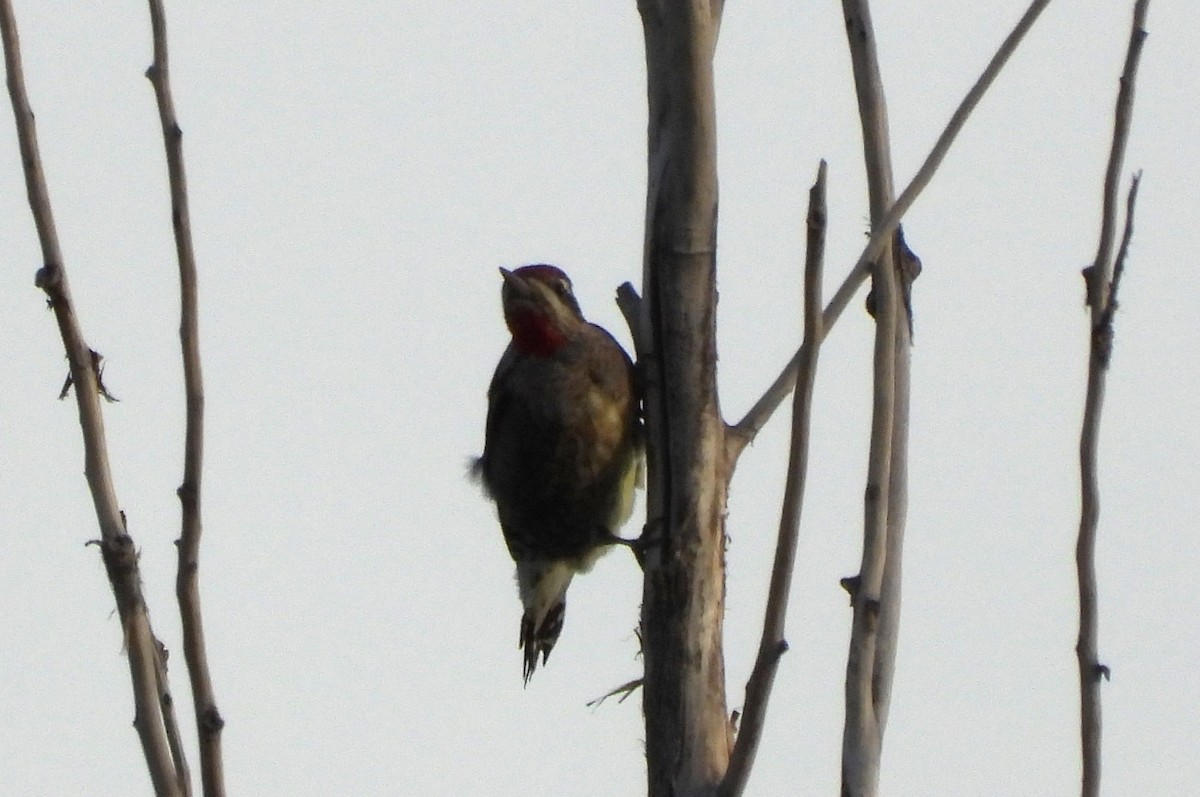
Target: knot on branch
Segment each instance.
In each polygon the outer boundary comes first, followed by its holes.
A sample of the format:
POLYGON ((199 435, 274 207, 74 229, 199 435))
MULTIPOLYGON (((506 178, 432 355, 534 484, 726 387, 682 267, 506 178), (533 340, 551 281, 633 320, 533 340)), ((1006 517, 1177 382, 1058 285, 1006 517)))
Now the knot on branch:
MULTIPOLYGON (((913 336, 912 284, 922 272, 923 268, 921 260, 906 243, 902 228, 898 226, 893 239, 893 263, 905 312, 910 340, 913 336)), ((872 318, 876 318, 877 302, 874 283, 873 282, 865 301, 866 311, 872 318)))
POLYGON ((1084 307, 1088 306, 1092 280, 1096 270, 1094 265, 1088 265, 1081 269, 1081 275, 1085 283, 1085 298, 1084 307))
POLYGON ((43 290, 49 293, 61 283, 62 277, 62 271, 58 264, 46 263, 35 273, 35 287, 43 290))
MULTIPOLYGON (((840 579, 839 584, 848 594, 850 598, 850 605, 857 613, 860 609, 865 612, 865 619, 869 629, 875 629, 881 614, 881 601, 877 598, 864 596, 862 590, 862 574, 840 579)), ((787 649, 786 642, 783 642, 783 650, 787 649)))
POLYGON ((1114 331, 1112 320, 1112 309, 1116 303, 1110 301, 1099 321, 1092 330, 1091 341, 1091 347, 1101 368, 1107 369, 1110 363, 1113 349, 1114 331))
POLYGON ((210 705, 205 710, 200 717, 199 726, 201 732, 208 736, 214 736, 220 733, 223 728, 225 723, 218 710, 215 705, 210 705))
POLYGON ((819 231, 823 232, 827 226, 827 212, 825 206, 813 204, 810 208, 807 218, 807 229, 810 231, 819 231))
POLYGON ((169 659, 169 651, 165 645, 161 640, 156 637, 154 639, 155 650, 165 668, 169 659))
POLYGON ((1111 669, 1106 665, 1098 662, 1092 665, 1092 676, 1094 681, 1098 683, 1102 679, 1109 682, 1111 674, 1111 669))
POLYGON ((185 510, 194 510, 197 504, 198 498, 198 489, 195 480, 190 479, 183 482, 177 489, 176 494, 185 510))
POLYGON ((109 577, 114 583, 127 577, 131 574, 136 573, 138 556, 133 540, 128 534, 122 533, 106 540, 94 541, 88 543, 98 545, 109 577))

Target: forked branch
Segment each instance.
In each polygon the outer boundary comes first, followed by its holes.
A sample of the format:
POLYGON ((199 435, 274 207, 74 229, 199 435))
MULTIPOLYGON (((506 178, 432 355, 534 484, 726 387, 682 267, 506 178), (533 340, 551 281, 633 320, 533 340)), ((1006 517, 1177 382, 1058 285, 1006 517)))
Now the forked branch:
POLYGON ((164 725, 160 701, 169 700, 169 694, 158 686, 159 653, 143 597, 136 547, 128 532, 114 490, 108 459, 98 383, 91 350, 82 334, 70 293, 37 144, 35 125, 24 82, 17 29, 9 0, 0 0, 0 34, 3 40, 7 86, 13 110, 29 203, 41 244, 43 262, 34 283, 44 291, 55 316, 67 356, 79 414, 85 453, 85 473, 100 528, 99 545, 122 625, 135 701, 135 724, 156 793, 160 795, 184 795, 188 788, 185 774, 176 767, 164 725))

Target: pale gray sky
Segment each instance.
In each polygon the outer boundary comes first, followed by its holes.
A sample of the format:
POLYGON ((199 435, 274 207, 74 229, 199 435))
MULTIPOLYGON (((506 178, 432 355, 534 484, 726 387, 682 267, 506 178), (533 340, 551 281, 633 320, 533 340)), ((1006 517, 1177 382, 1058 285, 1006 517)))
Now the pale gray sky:
MULTIPOLYGON (((505 343, 496 267, 551 260, 571 273, 586 314, 628 340, 611 296, 617 283, 641 277, 645 112, 642 37, 634 4, 289 3, 286 7, 215 1, 170 7, 173 83, 185 146, 200 274, 208 421, 202 590, 231 792, 248 795, 633 795, 645 790, 640 701, 585 708, 586 702, 639 674, 635 635, 641 581, 633 559, 616 551, 573 587, 565 632, 548 666, 523 690, 516 641, 520 608, 493 510, 462 472, 481 445, 487 381, 505 343)), ((1052 3, 905 222, 926 271, 917 283, 911 495, 902 640, 881 785, 889 795, 1069 795, 1078 781, 1074 541, 1086 326, 1079 269, 1094 255, 1101 183, 1131 3, 1052 3)), ((1122 302, 1102 440, 1101 654, 1114 676, 1104 689, 1107 795, 1200 793, 1196 496, 1199 332, 1191 309, 1200 177, 1196 3, 1153 3, 1126 170, 1146 169, 1122 302)), ((177 701, 189 703, 172 593, 183 405, 177 343, 177 282, 156 109, 143 71, 150 61, 149 21, 142 5, 16 1, 28 83, 72 288, 88 341, 107 357, 106 383, 122 402, 105 408, 116 487, 139 546, 156 629, 172 650, 177 701)), ((0 765, 7 794, 97 796, 148 793, 117 619, 98 555, 74 406, 54 400, 66 370, 55 326, 32 279, 40 263, 7 105, 0 115, 1 502, 4 520, 0 765)), ((728 3, 717 58, 721 185, 719 344, 723 410, 735 420, 763 390, 798 343, 804 200, 820 157, 830 161, 828 287, 832 292, 864 243, 866 211, 859 138, 839 3, 728 3)), ((813 461, 785 656, 750 794, 833 794, 838 782, 844 664, 850 616, 838 579, 857 570, 869 400, 870 323, 856 304, 830 335, 818 378, 813 461)), ((898 182, 907 180, 1025 2, 907 1, 875 4, 898 182)), ((730 494, 727 662, 730 708, 739 708, 756 644, 781 493, 786 425, 781 415, 743 457, 730 494)))

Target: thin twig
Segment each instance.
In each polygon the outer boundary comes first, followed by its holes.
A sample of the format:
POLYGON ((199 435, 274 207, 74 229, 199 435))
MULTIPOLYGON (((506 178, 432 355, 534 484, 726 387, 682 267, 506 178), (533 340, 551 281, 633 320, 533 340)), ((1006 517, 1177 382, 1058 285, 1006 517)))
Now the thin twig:
POLYGON ((641 328, 642 306, 642 299, 630 282, 624 282, 617 288, 616 301, 630 331, 634 344, 635 352, 639 354, 645 350, 645 343, 641 328))
POLYGON ((644 684, 644 678, 635 678, 613 689, 601 696, 588 702, 586 706, 590 708, 598 708, 604 702, 611 697, 618 696, 618 703, 622 703, 644 684))
MULTIPOLYGON (((873 227, 872 235, 856 263, 824 310, 824 326, 828 334, 869 273, 871 264, 879 255, 904 215, 931 180, 969 116, 993 82, 1007 61, 1050 0, 1034 0, 995 54, 974 85, 961 102, 917 173, 878 224, 873 227)), ((731 427, 727 438, 732 460, 756 436, 793 387, 802 353, 798 351, 758 401, 737 424, 731 427)))
POLYGON ((204 393, 199 342, 197 273, 191 232, 186 177, 182 148, 182 132, 176 118, 171 91, 165 15, 161 0, 149 0, 153 42, 154 60, 147 73, 155 92, 167 158, 171 200, 171 213, 180 277, 181 307, 180 335, 186 396, 186 420, 183 482, 177 491, 182 514, 176 586, 182 626, 184 651, 191 687, 199 741, 202 786, 205 797, 221 797, 225 792, 220 733, 224 724, 215 701, 206 651, 198 581, 199 547, 202 534, 201 502, 204 414, 204 393))
POLYGON ((121 621, 135 700, 135 723, 157 795, 179 795, 177 774, 164 730, 156 673, 156 643, 142 593, 136 550, 116 499, 107 454, 97 377, 90 352, 74 311, 38 149, 34 119, 24 82, 16 25, 9 0, 0 0, 0 36, 3 40, 8 89, 14 113, 29 203, 41 244, 44 265, 38 270, 34 283, 44 291, 55 314, 74 383, 85 454, 85 475, 91 492, 101 534, 100 549, 121 621))
POLYGON ((790 453, 781 517, 761 640, 754 668, 746 688, 746 698, 738 737, 719 791, 719 797, 736 797, 744 792, 761 737, 774 678, 780 658, 787 648, 784 632, 797 547, 808 465, 813 390, 820 344, 824 334, 822 323, 822 273, 827 216, 826 205, 826 163, 822 159, 815 184, 810 188, 807 221, 807 241, 804 286, 804 339, 806 356, 798 370, 798 387, 794 395, 790 453))
POLYGON ((1098 660, 1098 589, 1095 568, 1095 549, 1100 511, 1098 460, 1099 428, 1113 337, 1112 323, 1117 301, 1117 290, 1132 233, 1132 221, 1140 176, 1133 179, 1128 196, 1125 227, 1116 267, 1112 264, 1112 246, 1116 221, 1118 183, 1132 117, 1135 77, 1144 40, 1148 0, 1138 0, 1134 7, 1132 28, 1117 100, 1112 144, 1105 177, 1100 238, 1095 261, 1085 272, 1089 310, 1089 358, 1087 388, 1079 449, 1081 486, 1081 512, 1076 551, 1080 620, 1076 651, 1079 670, 1081 705, 1080 715, 1082 772, 1081 787, 1082 797, 1096 797, 1100 794, 1102 719, 1100 681, 1108 676, 1108 668, 1098 660))
MULTIPOLYGON (((1125 224, 1121 240, 1116 254, 1108 300, 1100 319, 1101 328, 1107 329, 1111 343, 1113 320, 1115 312, 1119 306, 1117 298, 1124 273, 1133 231, 1133 217, 1142 174, 1140 170, 1133 174, 1127 196, 1125 224)), ((1103 364, 1107 367, 1108 361, 1107 356, 1103 364)), ((1111 345, 1107 354, 1111 357, 1111 345)))

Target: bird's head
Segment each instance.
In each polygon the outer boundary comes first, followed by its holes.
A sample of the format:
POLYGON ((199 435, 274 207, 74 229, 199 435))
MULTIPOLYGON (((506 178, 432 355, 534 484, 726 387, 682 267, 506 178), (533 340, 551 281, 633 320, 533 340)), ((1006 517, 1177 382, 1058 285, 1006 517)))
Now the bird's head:
POLYGON ((573 294, 570 280, 563 271, 553 265, 527 265, 512 271, 500 267, 504 283, 502 289, 502 302, 506 323, 513 337, 514 345, 523 353, 545 357, 554 354, 584 321, 579 305, 573 294))

